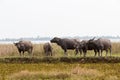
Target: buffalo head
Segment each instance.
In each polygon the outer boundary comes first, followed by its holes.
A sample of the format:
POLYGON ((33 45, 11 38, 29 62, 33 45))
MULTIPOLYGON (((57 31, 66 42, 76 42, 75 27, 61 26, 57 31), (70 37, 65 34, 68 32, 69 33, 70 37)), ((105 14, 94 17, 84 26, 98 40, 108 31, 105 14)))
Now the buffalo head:
POLYGON ((18 48, 20 48, 20 46, 21 48, 20 43, 14 43, 14 45, 18 48))
POLYGON ((60 40, 60 38, 56 37, 55 37, 49 41, 52 43, 58 43, 60 40))

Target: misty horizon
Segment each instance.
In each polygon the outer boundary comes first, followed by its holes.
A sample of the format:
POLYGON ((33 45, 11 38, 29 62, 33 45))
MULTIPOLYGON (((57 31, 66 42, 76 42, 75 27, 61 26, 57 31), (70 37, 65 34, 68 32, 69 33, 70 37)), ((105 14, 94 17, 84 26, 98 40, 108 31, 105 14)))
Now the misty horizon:
POLYGON ((102 0, 98 1, 94 0, 34 0, 1 0, 0 3, 0 37, 1 39, 10 38, 14 38, 31 37, 35 37, 39 35, 41 37, 52 37, 56 36, 60 37, 69 36, 108 36, 120 36, 120 30, 119 32, 120 22, 120 1, 118 0, 102 0))
POLYGON ((27 37, 13 38, 0 38, 0 40, 5 40, 16 39, 20 40, 18 39, 44 39, 42 40, 47 39, 51 39, 55 37, 64 38, 81 38, 85 39, 86 38, 87 39, 95 37, 96 38, 109 38, 113 39, 111 38, 116 39, 120 38, 120 36, 58 36, 50 37, 44 36, 46 37, 35 36, 37 37, 27 37))

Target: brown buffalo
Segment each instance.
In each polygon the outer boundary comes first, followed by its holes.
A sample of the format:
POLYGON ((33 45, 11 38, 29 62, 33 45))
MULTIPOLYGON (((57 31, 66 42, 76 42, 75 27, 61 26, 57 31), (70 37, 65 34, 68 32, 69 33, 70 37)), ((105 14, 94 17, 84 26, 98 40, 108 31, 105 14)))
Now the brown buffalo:
POLYGON ((30 54, 32 54, 33 46, 31 42, 29 41, 22 41, 24 40, 20 41, 16 43, 13 44, 17 47, 17 48, 19 52, 20 56, 22 52, 23 54, 23 56, 25 51, 26 51, 30 54))
MULTIPOLYGON (((51 41, 50 39, 51 43, 55 43, 59 45, 64 51, 64 54, 67 55, 67 49, 73 49, 71 50, 75 49, 75 46, 73 46, 79 42, 77 39, 72 39, 62 38, 54 37, 51 41)), ((77 52, 77 51, 76 50, 76 52, 77 52)))
POLYGON ((50 44, 51 43, 45 43, 43 46, 44 51, 47 57, 48 56, 52 56, 52 48, 50 44))

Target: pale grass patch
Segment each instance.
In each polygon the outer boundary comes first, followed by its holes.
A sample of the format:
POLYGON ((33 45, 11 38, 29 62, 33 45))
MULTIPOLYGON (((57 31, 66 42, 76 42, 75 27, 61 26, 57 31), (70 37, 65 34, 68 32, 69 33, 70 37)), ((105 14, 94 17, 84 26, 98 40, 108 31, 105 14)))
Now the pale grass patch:
POLYGON ((82 68, 77 66, 77 67, 72 70, 72 74, 78 75, 81 76, 89 76, 87 77, 91 76, 98 77, 103 76, 103 74, 97 70, 95 69, 82 68))
POLYGON ((13 80, 11 79, 15 80, 13 79, 18 79, 22 77, 29 77, 37 75, 39 75, 39 72, 31 72, 27 70, 23 70, 25 71, 21 71, 17 73, 15 73, 13 74, 8 76, 7 78, 13 80))
POLYGON ((27 80, 35 80, 40 79, 41 80, 48 79, 52 80, 53 79, 64 79, 70 77, 70 74, 61 72, 53 72, 55 71, 50 72, 46 72, 42 71, 41 73, 41 71, 37 72, 39 71, 34 71, 22 70, 24 71, 20 71, 20 72, 9 75, 7 77, 8 80, 24 80, 22 79, 27 80))
POLYGON ((0 44, 0 56, 11 55, 13 55, 17 53, 18 54, 17 48, 12 44, 0 44))
POLYGON ((112 44, 112 51, 115 53, 119 53, 120 52, 119 48, 120 50, 120 42, 115 42, 113 43, 112 44))
POLYGON ((43 48, 43 44, 34 44, 33 47, 33 56, 43 56, 44 54, 43 48))
POLYGON ((3 77, 0 75, 0 80, 2 80, 3 77))
POLYGON ((116 76, 114 76, 110 75, 106 77, 105 80, 118 80, 120 79, 116 76))

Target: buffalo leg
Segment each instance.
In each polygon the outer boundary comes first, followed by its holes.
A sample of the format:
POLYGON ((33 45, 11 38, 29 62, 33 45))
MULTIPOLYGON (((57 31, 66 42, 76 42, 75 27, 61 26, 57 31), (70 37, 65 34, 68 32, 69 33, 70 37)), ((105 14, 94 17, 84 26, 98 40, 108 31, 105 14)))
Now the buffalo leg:
POLYGON ((33 56, 32 55, 32 49, 29 49, 28 51, 29 55, 33 56))
POLYGON ((94 57, 96 57, 97 51, 95 49, 94 52, 95 53, 94 57))
POLYGON ((24 50, 23 52, 23 57, 24 55, 24 50))
POLYGON ((50 53, 50 56, 52 56, 52 50, 50 53))
POLYGON ((75 49, 75 57, 78 53, 78 49, 75 49))
POLYGON ((45 51, 44 50, 45 56, 47 56, 47 52, 45 51))
POLYGON ((106 58, 108 53, 108 48, 106 51, 106 58))
POLYGON ((102 58, 102 54, 103 50, 101 50, 101 56, 102 58))
POLYGON ((49 50, 48 55, 51 56, 51 52, 49 50))
POLYGON ((86 57, 87 50, 83 50, 84 54, 84 57, 86 57))
POLYGON ((21 56, 21 50, 17 50, 19 51, 19 55, 21 56))
POLYGON ((21 51, 19 51, 20 57, 21 55, 21 51))
POLYGON ((67 56, 68 56, 67 52, 64 52, 64 55, 67 56))
POLYGON ((50 52, 47 52, 47 56, 50 56, 50 52))
POLYGON ((99 58, 100 56, 100 50, 97 50, 98 54, 99 58))
POLYGON ((46 52, 46 56, 48 56, 48 54, 50 53, 46 52))
POLYGON ((111 48, 109 49, 110 51, 110 57, 112 52, 111 49, 111 48))
POLYGON ((66 48, 64 51, 64 55, 67 56, 68 56, 66 48))
POLYGON ((79 53, 80 51, 80 57, 82 54, 82 50, 80 48, 79 53))

